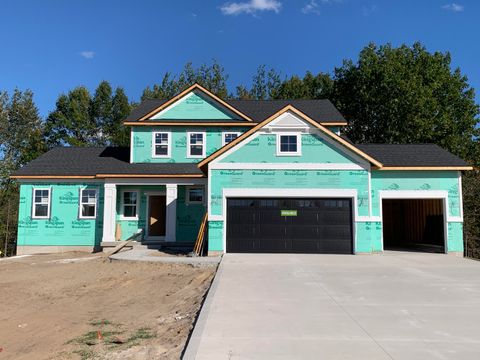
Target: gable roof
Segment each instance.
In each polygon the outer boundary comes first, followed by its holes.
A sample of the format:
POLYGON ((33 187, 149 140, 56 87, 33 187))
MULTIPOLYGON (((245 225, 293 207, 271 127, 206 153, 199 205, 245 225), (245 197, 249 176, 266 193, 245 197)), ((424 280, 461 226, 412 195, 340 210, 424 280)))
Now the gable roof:
POLYGON ((291 105, 287 105, 269 117, 228 144, 224 146, 198 163, 198 167, 202 168, 222 154, 235 146, 277 118, 284 113, 291 112, 295 114, 321 131, 334 140, 335 140, 350 150, 371 163, 376 166, 382 167, 382 163, 380 162, 342 138, 315 121, 302 112, 291 105))
MULTIPOLYGON (((318 123, 325 125, 336 125, 340 126, 347 125, 347 121, 329 100, 324 99, 270 100, 222 100, 212 93, 198 84, 195 84, 169 100, 157 99, 145 100, 130 113, 124 122, 127 125, 162 125, 166 124, 171 125, 185 125, 193 122, 191 119, 178 119, 182 122, 162 119, 149 120, 151 117, 157 114, 192 91, 197 90, 202 92, 231 111, 240 116, 241 119, 223 120, 208 120, 209 123, 215 124, 234 123, 250 126, 263 121, 283 108, 288 105, 292 105, 318 123)), ((195 123, 199 123, 197 119, 195 123)))
POLYGON ((242 119, 246 121, 253 121, 249 117, 220 98, 211 92, 200 85, 196 83, 180 93, 168 100, 160 100, 164 101, 156 107, 146 113, 140 117, 137 121, 143 121, 148 119, 157 114, 170 105, 178 101, 188 94, 194 91, 199 91, 211 98, 216 102, 223 106, 237 115, 242 119))
POLYGON ((130 152, 130 148, 112 147, 59 147, 51 150, 32 161, 15 172, 11 177, 16 178, 93 178, 120 177, 203 177, 203 173, 198 168, 195 163, 129 163, 130 152))
POLYGON ((463 160, 435 144, 356 144, 355 146, 376 159, 383 163, 383 167, 379 170, 397 170, 404 169, 421 168, 426 170, 431 169, 436 170, 443 169, 447 170, 451 168, 455 170, 471 170, 472 168, 463 160))

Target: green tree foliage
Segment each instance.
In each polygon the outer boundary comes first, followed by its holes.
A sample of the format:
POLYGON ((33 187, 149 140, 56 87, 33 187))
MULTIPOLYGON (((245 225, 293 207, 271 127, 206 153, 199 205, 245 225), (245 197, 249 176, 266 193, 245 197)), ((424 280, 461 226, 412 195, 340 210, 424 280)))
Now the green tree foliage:
POLYGON ((349 122, 348 135, 355 142, 399 143, 435 143, 465 158, 471 158, 473 149, 472 139, 478 135, 477 127, 479 108, 474 99, 474 90, 469 86, 466 76, 462 75, 458 68, 452 71, 450 54, 438 52, 430 53, 418 42, 411 47, 405 45, 395 48, 388 44, 383 46, 369 45, 361 51, 357 62, 345 61, 341 67, 335 69, 335 79, 332 99, 349 122))
POLYGON ((0 92, 0 251, 4 256, 13 254, 15 250, 14 246, 16 237, 18 206, 18 185, 8 177, 12 172, 40 155, 46 148, 42 136, 42 122, 33 100, 33 94, 30 90, 22 91, 15 89, 11 97, 5 92, 0 92))
POLYGON ((262 100, 276 98, 278 98, 278 90, 281 84, 280 75, 272 68, 267 70, 265 65, 262 65, 257 68, 257 71, 253 78, 252 86, 249 93, 251 99, 262 100))
POLYGON ((49 147, 58 146, 94 146, 113 145, 128 146, 128 129, 121 124, 132 109, 122 88, 118 88, 113 92, 109 82, 102 81, 97 88, 93 96, 89 93, 88 89, 82 86, 75 88, 68 93, 60 95, 56 103, 56 109, 50 113, 47 119, 45 129, 45 137, 49 147))
POLYGON ((0 170, 2 185, 9 182, 8 177, 10 172, 32 160, 45 151, 45 146, 42 137, 42 122, 33 100, 33 94, 30 90, 22 91, 15 89, 11 97, 5 92, 0 93, 0 170))
POLYGON ((278 88, 275 95, 275 98, 282 99, 330 99, 333 91, 334 82, 330 75, 326 73, 319 73, 314 76, 311 72, 307 71, 304 77, 293 76, 283 81, 278 88))
POLYGON ((187 63, 182 71, 178 76, 174 76, 169 72, 165 73, 160 84, 156 84, 151 87, 147 87, 143 92, 140 100, 155 99, 167 99, 172 97, 184 90, 196 82, 221 98, 227 98, 228 93, 226 83, 228 77, 225 72, 225 69, 214 60, 211 65, 203 64, 196 69, 191 62, 187 63))

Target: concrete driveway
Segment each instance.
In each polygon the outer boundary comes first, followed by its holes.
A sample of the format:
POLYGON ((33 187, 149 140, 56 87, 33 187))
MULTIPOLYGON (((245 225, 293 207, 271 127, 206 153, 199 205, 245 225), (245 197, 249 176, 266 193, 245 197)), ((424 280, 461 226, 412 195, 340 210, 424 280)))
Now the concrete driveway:
POLYGON ((246 254, 228 254, 224 256, 185 353, 184 359, 369 359, 457 359, 480 359, 480 262, 442 254, 387 252, 382 255, 360 256, 336 255, 246 254))

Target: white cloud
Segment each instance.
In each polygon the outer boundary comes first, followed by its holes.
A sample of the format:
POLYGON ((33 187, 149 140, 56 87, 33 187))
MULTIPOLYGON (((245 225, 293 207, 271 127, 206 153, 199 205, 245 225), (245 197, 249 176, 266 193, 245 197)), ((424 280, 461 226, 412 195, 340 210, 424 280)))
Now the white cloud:
POLYGON ((94 58, 95 54, 95 52, 93 51, 82 51, 78 54, 81 56, 85 58, 86 59, 90 59, 94 58))
POLYGON ((454 12, 463 12, 464 10, 464 6, 460 4, 454 3, 450 3, 452 4, 446 4, 442 6, 442 9, 454 12))
POLYGON ((221 10, 223 14, 228 15, 238 15, 244 13, 250 14, 254 14, 261 11, 272 11, 276 13, 280 11, 282 5, 280 1, 276 0, 248 0, 250 1, 238 2, 226 3, 221 6, 221 10))
POLYGON ((320 14, 320 10, 318 4, 315 0, 311 0, 301 9, 302 13, 307 14, 311 14, 311 13, 319 15, 320 14))
POLYGON ((320 9, 322 5, 323 6, 339 4, 343 3, 343 0, 309 0, 304 6, 301 10, 303 14, 313 14, 320 15, 321 11, 320 9))
POLYGON ((367 17, 375 13, 378 9, 377 5, 373 4, 372 5, 366 6, 365 5, 362 9, 363 15, 367 17))

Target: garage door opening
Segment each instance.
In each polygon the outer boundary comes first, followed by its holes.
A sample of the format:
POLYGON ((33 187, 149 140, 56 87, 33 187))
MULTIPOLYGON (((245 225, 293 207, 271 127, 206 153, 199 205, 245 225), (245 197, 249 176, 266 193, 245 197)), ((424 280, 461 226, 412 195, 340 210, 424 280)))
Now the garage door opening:
POLYGON ((445 252, 444 227, 444 213, 443 200, 439 199, 384 199, 382 202, 383 224, 383 235, 384 249, 389 250, 403 250, 433 252, 445 252))
POLYGON ((228 198, 227 203, 227 221, 226 248, 227 252, 240 253, 321 253, 352 254, 353 250, 352 221, 352 200, 339 198, 228 198))

